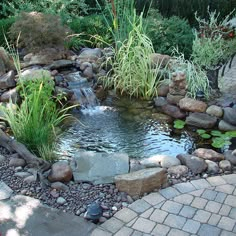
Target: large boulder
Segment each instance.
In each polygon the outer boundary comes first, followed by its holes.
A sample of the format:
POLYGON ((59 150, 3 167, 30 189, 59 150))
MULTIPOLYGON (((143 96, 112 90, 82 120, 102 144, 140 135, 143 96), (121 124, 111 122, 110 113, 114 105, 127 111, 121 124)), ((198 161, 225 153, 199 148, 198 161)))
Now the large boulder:
POLYGON ((167 83, 164 79, 164 82, 161 82, 158 88, 157 92, 158 96, 165 97, 166 97, 169 91, 169 82, 168 84, 169 80, 168 81, 167 83))
POLYGON ((72 178, 72 170, 69 164, 65 161, 61 161, 54 163, 51 168, 51 170, 49 174, 48 178, 50 182, 69 182, 72 178))
POLYGON ((180 161, 177 158, 161 154, 156 154, 158 155, 154 155, 148 158, 144 159, 140 161, 140 164, 146 167, 157 167, 168 168, 174 166, 180 165, 180 161))
POLYGON ((205 161, 201 158, 188 154, 180 154, 176 157, 180 160, 181 164, 185 165, 195 174, 199 174, 203 172, 207 169, 207 165, 205 161))
POLYGON ((224 108, 224 111, 223 120, 228 123, 234 126, 236 126, 236 108, 235 108, 228 107, 224 108))
POLYGON ((221 120, 218 125, 218 129, 222 131, 235 131, 236 130, 236 126, 230 124, 223 120, 221 120))
POLYGON ((195 150, 192 154, 206 160, 209 160, 218 162, 225 159, 223 154, 221 154, 211 149, 201 148, 199 148, 195 150))
POLYGON ((176 119, 184 119, 186 116, 185 112, 182 112, 179 108, 179 107, 172 105, 166 104, 168 105, 163 105, 162 107, 162 111, 166 114, 176 119))
POLYGON ((203 128, 207 129, 208 128, 212 128, 216 125, 217 119, 216 117, 212 116, 209 115, 204 113, 200 113, 196 112, 197 113, 191 113, 186 119, 186 124, 193 126, 195 126, 199 128, 203 128))
POLYGON ((168 92, 167 99, 168 103, 176 105, 178 105, 180 100, 181 100, 185 97, 182 95, 173 95, 169 93, 168 92))
POLYGON ((47 65, 47 69, 52 70, 56 70, 65 68, 69 68, 75 65, 75 62, 71 60, 61 59, 63 60, 58 60, 53 62, 53 63, 48 66, 47 65))
POLYGON ((221 118, 223 115, 223 110, 220 106, 214 105, 212 105, 208 107, 206 111, 207 114, 218 117, 219 118, 221 118))
POLYGON ((85 48, 83 49, 82 50, 80 54, 79 53, 78 60, 81 62, 79 63, 88 62, 92 62, 90 63, 97 62, 103 55, 102 50, 99 48, 93 48, 95 49, 89 48, 85 48))
POLYGON ((15 87, 16 84, 15 79, 15 72, 12 70, 7 73, 1 76, 0 77, 0 89, 6 89, 10 88, 15 87))
POLYGON ((21 79, 29 81, 27 80, 30 80, 41 79, 42 77, 54 79, 51 77, 51 73, 47 70, 36 67, 32 67, 34 68, 27 69, 23 71, 21 75, 21 79))
POLYGON ((193 112, 205 112, 207 108, 207 104, 204 102, 200 101, 190 98, 184 97, 186 98, 184 98, 179 101, 179 105, 181 109, 186 111, 193 112))
POLYGON ((114 153, 110 154, 106 153, 98 153, 87 151, 89 152, 83 151, 85 152, 78 152, 71 162, 71 166, 73 171, 73 175, 75 182, 91 182, 95 184, 112 183, 114 182, 114 177, 117 175, 125 174, 129 172, 129 158, 127 154, 123 153, 114 153))
POLYGON ((132 196, 137 196, 142 195, 142 194, 151 192, 156 189, 158 189, 167 182, 167 175, 165 169, 159 168, 149 168, 127 174, 121 175, 116 176, 115 179, 116 188, 120 191, 125 192, 129 195, 132 196))

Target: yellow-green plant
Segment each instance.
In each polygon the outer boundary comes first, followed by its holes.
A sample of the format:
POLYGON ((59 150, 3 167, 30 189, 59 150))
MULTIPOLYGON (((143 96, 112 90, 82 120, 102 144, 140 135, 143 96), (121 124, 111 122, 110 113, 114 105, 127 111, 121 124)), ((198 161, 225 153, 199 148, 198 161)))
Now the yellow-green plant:
POLYGON ((152 43, 150 39, 143 33, 142 22, 142 14, 139 19, 139 24, 133 24, 133 28, 129 34, 127 40, 125 40, 117 50, 114 58, 110 61, 112 65, 112 69, 103 81, 107 87, 114 86, 115 90, 119 91, 122 95, 122 92, 131 96, 138 97, 145 99, 149 99, 157 95, 157 90, 159 82, 163 76, 161 68, 161 63, 153 68, 152 62, 150 56, 154 51, 152 43))

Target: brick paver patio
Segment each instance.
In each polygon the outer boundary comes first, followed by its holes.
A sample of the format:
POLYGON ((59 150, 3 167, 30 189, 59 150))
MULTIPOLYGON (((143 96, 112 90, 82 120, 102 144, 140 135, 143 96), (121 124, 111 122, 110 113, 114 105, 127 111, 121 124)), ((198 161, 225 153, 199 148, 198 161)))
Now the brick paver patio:
POLYGON ((148 195, 116 213, 113 217, 94 230, 91 236, 144 236, 148 235, 165 236, 163 235, 184 236, 196 235, 203 236, 214 236, 223 235, 227 236, 236 235, 236 173, 230 175, 209 177, 205 179, 195 180, 190 182, 177 184, 173 186, 148 195))

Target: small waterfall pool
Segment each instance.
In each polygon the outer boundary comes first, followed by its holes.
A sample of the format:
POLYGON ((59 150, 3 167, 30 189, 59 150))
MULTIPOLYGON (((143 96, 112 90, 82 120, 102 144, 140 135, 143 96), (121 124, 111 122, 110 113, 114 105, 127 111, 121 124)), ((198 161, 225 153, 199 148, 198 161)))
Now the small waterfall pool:
POLYGON ((107 104, 90 108, 86 108, 75 112, 72 114, 78 119, 72 123, 64 126, 64 132, 59 141, 59 154, 71 156, 80 149, 101 152, 106 152, 110 153, 117 152, 125 152, 132 158, 146 158, 155 154, 166 154, 175 157, 177 154, 190 152, 196 148, 196 137, 193 132, 186 130, 174 130, 172 126, 166 122, 162 122, 157 119, 153 119, 151 110, 132 107, 132 100, 127 105, 107 104))

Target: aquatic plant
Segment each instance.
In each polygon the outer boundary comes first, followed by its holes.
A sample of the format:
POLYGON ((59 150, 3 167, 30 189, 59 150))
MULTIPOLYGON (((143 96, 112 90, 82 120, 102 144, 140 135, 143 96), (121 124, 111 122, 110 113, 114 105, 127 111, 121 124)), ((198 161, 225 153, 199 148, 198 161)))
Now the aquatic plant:
POLYGON ((185 121, 177 119, 177 120, 174 121, 174 128, 179 129, 183 129, 186 123, 185 122, 185 121))

